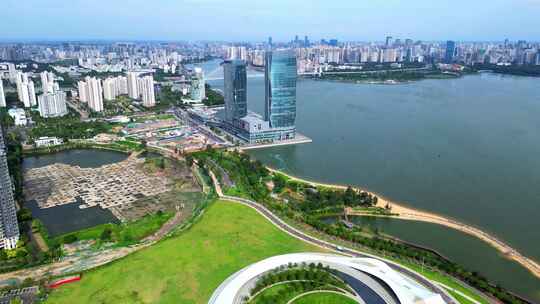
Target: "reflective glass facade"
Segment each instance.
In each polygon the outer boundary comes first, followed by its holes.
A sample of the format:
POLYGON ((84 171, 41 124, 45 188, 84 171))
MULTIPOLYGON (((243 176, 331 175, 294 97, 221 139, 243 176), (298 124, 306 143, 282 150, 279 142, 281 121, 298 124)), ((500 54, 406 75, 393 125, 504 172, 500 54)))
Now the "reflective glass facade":
POLYGON ((232 60, 223 62, 224 74, 224 88, 225 110, 225 117, 227 122, 232 123, 234 121, 247 115, 247 85, 246 66, 243 60, 232 60))
POLYGON ((296 57, 294 50, 276 50, 272 51, 268 51, 265 56, 265 114, 264 119, 270 122, 270 128, 283 128, 295 126, 296 110, 296 80, 297 76, 296 57))

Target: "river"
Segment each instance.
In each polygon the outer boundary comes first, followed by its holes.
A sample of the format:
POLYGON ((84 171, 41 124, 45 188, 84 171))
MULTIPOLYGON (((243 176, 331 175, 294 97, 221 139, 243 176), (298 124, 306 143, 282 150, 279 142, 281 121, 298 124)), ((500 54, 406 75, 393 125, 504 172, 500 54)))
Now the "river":
MULTIPOLYGON (((317 181, 358 186, 379 193, 389 199, 417 208, 449 216, 487 231, 500 238, 531 258, 540 261, 540 142, 540 83, 538 78, 485 74, 480 74, 445 80, 429 80, 397 85, 358 84, 300 79, 297 85, 297 126, 299 131, 313 139, 313 143, 249 151, 251 155, 271 166, 297 176, 317 181)), ((521 295, 540 302, 540 281, 517 264, 504 258, 489 246, 460 232, 429 224, 387 220, 380 223, 381 229, 397 237, 437 249, 452 259, 462 263, 521 295)), ((248 105, 251 110, 262 112, 264 99, 264 78, 248 78, 248 105)), ((211 86, 222 89, 223 81, 210 81, 211 86)))
MULTIPOLYGON (((106 223, 119 223, 118 219, 109 211, 96 206, 84 209, 79 208, 80 203, 69 204, 43 209, 39 208, 35 201, 30 201, 25 204, 32 212, 32 216, 42 221, 50 236, 52 237, 106 223)), ((67 150, 52 154, 28 157, 23 159, 23 170, 45 166, 56 163, 63 163, 71 165, 77 165, 83 168, 95 168, 104 165, 119 162, 126 159, 127 155, 123 153, 103 150, 80 150, 67 150)))

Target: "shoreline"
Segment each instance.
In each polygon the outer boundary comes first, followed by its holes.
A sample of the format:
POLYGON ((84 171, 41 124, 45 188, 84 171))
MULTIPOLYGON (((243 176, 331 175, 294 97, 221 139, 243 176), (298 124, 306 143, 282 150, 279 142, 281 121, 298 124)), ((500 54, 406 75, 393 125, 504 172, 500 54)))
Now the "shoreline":
MULTIPOLYGON (((362 212, 354 212, 348 213, 349 215, 364 216, 371 216, 391 218, 395 218, 405 220, 426 222, 451 228, 475 237, 485 242, 503 254, 507 258, 517 262, 535 276, 540 279, 540 264, 534 260, 525 256, 509 245, 492 235, 480 229, 468 224, 463 223, 448 217, 433 213, 412 208, 387 199, 381 196, 377 193, 371 192, 357 187, 353 187, 354 189, 367 192, 378 197, 378 201, 376 206, 384 208, 387 204, 391 206, 392 213, 397 213, 397 216, 391 216, 367 214, 362 212)), ((293 176, 276 169, 266 166, 269 171, 281 174, 293 180, 317 186, 344 190, 348 186, 316 182, 293 176)))

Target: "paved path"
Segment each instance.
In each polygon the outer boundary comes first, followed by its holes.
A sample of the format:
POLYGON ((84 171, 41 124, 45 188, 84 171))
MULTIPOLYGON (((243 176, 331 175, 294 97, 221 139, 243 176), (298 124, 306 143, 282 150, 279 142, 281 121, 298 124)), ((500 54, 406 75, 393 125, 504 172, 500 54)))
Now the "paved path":
POLYGON ((440 294, 446 303, 451 304, 459 304, 459 302, 452 297, 442 288, 421 275, 391 261, 369 254, 349 248, 343 248, 338 251, 336 245, 309 235, 293 227, 286 223, 261 204, 244 198, 230 196, 223 194, 221 187, 214 174, 210 170, 210 175, 214 183, 215 188, 218 195, 221 199, 246 205, 254 209, 276 226, 283 231, 294 237, 306 242, 310 243, 316 246, 343 254, 355 257, 364 257, 375 258, 383 261, 395 270, 412 278, 423 285, 431 291, 440 294))

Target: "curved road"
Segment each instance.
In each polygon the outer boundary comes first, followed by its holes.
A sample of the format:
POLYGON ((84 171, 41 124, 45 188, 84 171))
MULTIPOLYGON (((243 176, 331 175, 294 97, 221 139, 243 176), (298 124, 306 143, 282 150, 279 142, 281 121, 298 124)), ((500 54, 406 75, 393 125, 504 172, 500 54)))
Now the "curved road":
MULTIPOLYGON (((223 194, 221 187, 214 174, 210 170, 210 175, 214 183, 215 188, 218 195, 221 199, 246 205, 254 209, 276 226, 288 234, 301 240, 329 250, 336 251, 336 245, 313 237, 293 227, 286 223, 261 204, 244 198, 230 196, 223 194)), ((459 302, 452 297, 444 290, 419 274, 412 271, 404 267, 387 260, 382 259, 379 257, 364 253, 348 248, 343 248, 338 252, 355 257, 366 257, 375 258, 383 261, 395 270, 412 278, 423 285, 431 291, 440 294, 446 303, 451 304, 459 304, 459 302)))

